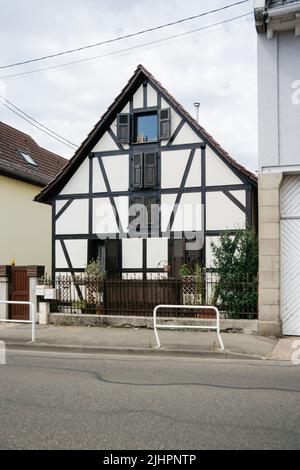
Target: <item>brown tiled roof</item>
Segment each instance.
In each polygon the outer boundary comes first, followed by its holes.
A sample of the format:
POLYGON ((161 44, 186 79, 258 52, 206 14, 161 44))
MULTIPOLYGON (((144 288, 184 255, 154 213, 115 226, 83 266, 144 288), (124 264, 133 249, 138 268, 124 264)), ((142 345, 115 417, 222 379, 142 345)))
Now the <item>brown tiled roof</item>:
POLYGON ((251 172, 241 165, 228 154, 213 138, 176 100, 160 83, 143 65, 139 65, 126 85, 105 112, 78 149, 68 163, 52 182, 37 195, 35 201, 48 203, 51 199, 64 185, 75 172, 89 152, 91 152, 93 148, 115 118, 115 114, 121 111, 128 100, 131 93, 136 90, 145 79, 149 79, 160 92, 169 100, 171 104, 191 125, 201 136, 204 141, 214 149, 219 156, 225 160, 252 184, 257 185, 257 177, 251 172))
POLYGON ((16 179, 20 179, 41 186, 46 186, 62 169, 66 164, 69 161, 41 147, 28 135, 0 121, 0 173, 16 179), (22 151, 28 154, 36 162, 36 166, 26 162, 19 152, 22 151))

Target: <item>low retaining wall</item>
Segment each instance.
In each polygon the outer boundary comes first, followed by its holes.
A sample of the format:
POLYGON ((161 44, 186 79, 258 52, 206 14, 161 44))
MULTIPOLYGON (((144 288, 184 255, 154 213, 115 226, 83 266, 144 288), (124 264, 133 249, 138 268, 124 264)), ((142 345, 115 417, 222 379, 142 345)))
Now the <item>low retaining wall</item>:
MULTIPOLYGON (((99 315, 73 314, 69 314, 51 313, 49 316, 49 323, 56 325, 81 326, 101 326, 143 328, 153 328, 153 317, 121 316, 99 315)), ((255 334, 258 330, 258 320, 249 320, 221 319, 221 331, 226 332, 235 332, 249 334, 255 334)), ((198 325, 215 325, 215 321, 204 319, 181 318, 169 317, 167 318, 159 317, 165 324, 198 325)))

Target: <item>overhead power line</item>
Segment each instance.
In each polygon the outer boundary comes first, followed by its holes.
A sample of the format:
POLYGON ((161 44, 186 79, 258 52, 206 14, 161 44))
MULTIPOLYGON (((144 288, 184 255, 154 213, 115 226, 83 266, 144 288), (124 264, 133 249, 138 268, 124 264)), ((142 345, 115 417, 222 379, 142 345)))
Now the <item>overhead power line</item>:
POLYGON ((70 141, 56 132, 52 130, 48 127, 41 123, 21 109, 1 95, 0 94, 0 98, 3 100, 15 109, 40 126, 53 134, 59 138, 63 140, 67 143, 77 148, 79 146, 78 145, 70 141))
MULTIPOLYGON (((7 108, 37 129, 51 137, 57 141, 65 145, 73 150, 78 147, 77 146, 77 145, 69 141, 55 132, 45 126, 29 116, 29 115, 24 112, 20 110, 19 109, 20 112, 16 111, 17 107, 12 104, 10 106, 2 101, 0 101, 1 104, 7 108)), ((9 103, 11 103, 9 101, 5 99, 1 94, 0 98, 4 100, 9 103)))
POLYGON ((181 33, 156 40, 140 44, 119 50, 110 52, 103 54, 87 58, 79 59, 75 61, 67 62, 62 64, 45 67, 17 73, 8 75, 0 76, 0 79, 5 79, 14 78, 19 76, 23 76, 45 71, 53 70, 61 68, 72 65, 93 61, 102 58, 119 54, 147 46, 156 44, 172 39, 185 36, 192 33, 197 32, 228 23, 248 16, 253 15, 253 11, 240 15, 218 22, 181 33))
POLYGON ((249 2, 251 0, 240 0, 240 1, 226 5, 222 7, 203 12, 199 14, 184 18, 171 22, 154 27, 138 31, 138 32, 128 34, 114 38, 99 42, 55 53, 50 54, 43 56, 30 59, 24 60, 6 65, 0 67, 0 69, 5 69, 26 64, 30 63, 44 60, 64 55, 69 54, 80 51, 119 41, 140 35, 158 30, 176 25, 215 13, 226 10, 233 7, 249 2))

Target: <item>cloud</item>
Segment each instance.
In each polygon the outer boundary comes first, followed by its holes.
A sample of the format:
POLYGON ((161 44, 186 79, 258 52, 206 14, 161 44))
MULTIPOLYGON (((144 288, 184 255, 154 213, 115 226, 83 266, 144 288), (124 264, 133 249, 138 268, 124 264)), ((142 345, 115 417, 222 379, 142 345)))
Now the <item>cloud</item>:
POLYGON ((0 95, 4 97, 6 97, 6 85, 4 81, 2 80, 0 80, 0 95))
MULTIPOLYGON (((6 97, 37 119, 75 143, 81 142, 123 87, 139 63, 144 64, 190 113, 195 114, 193 103, 200 100, 200 122, 215 139, 241 163, 253 170, 257 169, 256 47, 256 33, 252 18, 248 17, 213 29, 191 34, 183 39, 175 39, 96 60, 92 62, 0 81, 6 85, 6 97)), ((222 6, 224 0, 205 0, 201 2, 174 0, 150 0, 116 0, 112 2, 108 0, 72 0, 44 2, 29 0, 25 3, 13 0, 2 5, 2 25, 0 33, 1 43, 7 45, 1 52, 1 64, 7 63, 71 48, 147 28, 222 6)), ((251 11, 251 2, 230 10, 153 33, 103 46, 87 51, 17 68, 2 70, 0 75, 60 64, 72 60, 108 53, 200 27, 251 11)), ((42 145, 69 158, 73 151, 38 131, 4 108, 0 107, 0 119, 30 134, 42 145)))

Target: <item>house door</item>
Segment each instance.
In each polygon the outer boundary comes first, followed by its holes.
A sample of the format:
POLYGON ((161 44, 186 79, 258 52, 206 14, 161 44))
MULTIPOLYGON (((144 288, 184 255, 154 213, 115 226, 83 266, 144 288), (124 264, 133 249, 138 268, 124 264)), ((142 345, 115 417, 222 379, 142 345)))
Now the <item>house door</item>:
POLYGON ((290 176, 284 178, 281 190, 281 310, 283 334, 285 335, 300 336, 300 176, 290 176))
MULTIPOLYGON (((10 293, 10 301, 29 301, 29 280, 27 267, 19 267, 13 266, 11 270, 10 293)), ((17 320, 29 320, 29 305, 10 305, 10 319, 17 320)))

